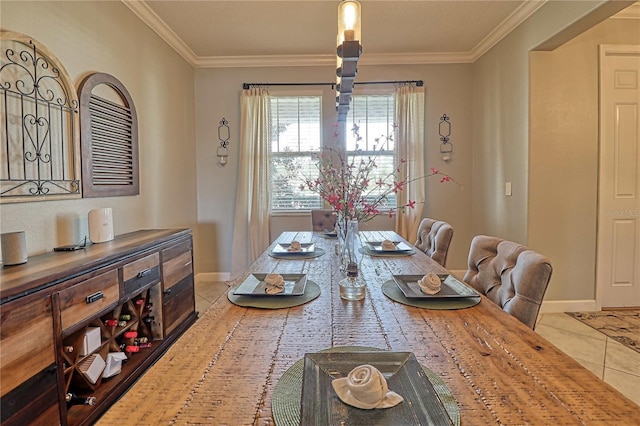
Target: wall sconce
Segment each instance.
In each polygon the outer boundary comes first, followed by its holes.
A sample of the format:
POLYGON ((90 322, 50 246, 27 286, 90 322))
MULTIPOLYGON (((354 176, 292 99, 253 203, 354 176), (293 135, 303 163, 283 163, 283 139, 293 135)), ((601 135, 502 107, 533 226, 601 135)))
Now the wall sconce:
POLYGON ((451 161, 451 155, 450 155, 453 151, 453 146, 449 139, 451 132, 451 128, 450 117, 445 114, 444 113, 440 119, 439 128, 440 142, 441 140, 440 149, 440 153, 444 155, 442 155, 442 159, 446 162, 451 161))
POLYGON ((336 96, 336 109, 338 113, 338 121, 345 121, 348 112, 355 79, 357 72, 357 63, 359 58, 362 53, 361 38, 361 6, 359 2, 354 0, 343 0, 338 7, 338 30, 337 43, 336 96))
POLYGON ((227 145, 229 144, 230 134, 230 130, 228 126, 228 122, 226 118, 222 118, 218 127, 218 137, 220 141, 220 145, 217 149, 218 162, 221 166, 225 166, 227 162, 228 152, 227 145))

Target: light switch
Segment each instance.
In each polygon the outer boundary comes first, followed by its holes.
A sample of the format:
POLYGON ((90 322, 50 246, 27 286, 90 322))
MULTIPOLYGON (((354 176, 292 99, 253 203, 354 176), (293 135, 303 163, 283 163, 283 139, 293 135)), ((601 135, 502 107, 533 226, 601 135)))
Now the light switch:
POLYGON ((512 194, 512 186, 511 182, 506 182, 505 185, 505 195, 507 196, 511 196, 512 194))

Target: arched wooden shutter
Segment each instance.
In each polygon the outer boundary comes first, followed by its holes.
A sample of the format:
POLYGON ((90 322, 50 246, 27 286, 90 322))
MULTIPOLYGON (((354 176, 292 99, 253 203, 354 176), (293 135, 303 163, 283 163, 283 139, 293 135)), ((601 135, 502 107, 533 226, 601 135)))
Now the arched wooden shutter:
POLYGON ((132 98, 122 83, 114 77, 105 73, 94 73, 84 79, 79 87, 80 95, 81 147, 82 159, 83 197, 100 197, 134 195, 139 195, 139 173, 137 116, 132 98))

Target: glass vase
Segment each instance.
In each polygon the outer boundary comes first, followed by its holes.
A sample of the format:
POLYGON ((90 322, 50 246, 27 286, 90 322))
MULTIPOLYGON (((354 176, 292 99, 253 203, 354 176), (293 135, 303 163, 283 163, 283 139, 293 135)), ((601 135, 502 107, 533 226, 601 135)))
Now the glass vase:
POLYGON ((358 237, 358 220, 347 220, 342 225, 346 224, 346 229, 340 230, 339 234, 342 234, 342 242, 338 241, 340 246, 339 252, 340 270, 346 275, 349 267, 358 269, 358 265, 357 246, 356 241, 358 237))
POLYGON ((339 283, 340 297, 343 299, 353 301, 357 300, 361 300, 365 297, 366 289, 365 285, 362 279, 357 272, 354 274, 348 273, 346 277, 342 279, 339 283))

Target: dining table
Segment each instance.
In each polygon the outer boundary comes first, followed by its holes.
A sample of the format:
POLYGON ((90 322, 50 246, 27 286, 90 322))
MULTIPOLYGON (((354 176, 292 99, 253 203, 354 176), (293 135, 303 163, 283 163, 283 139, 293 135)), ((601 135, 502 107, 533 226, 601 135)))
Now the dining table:
MULTIPOLYGON (((321 232, 284 231, 251 265, 245 273, 229 282, 229 291, 217 300, 140 380, 104 414, 98 424, 114 424, 125 419, 128 424, 293 425, 312 424, 313 412, 328 409, 342 412, 345 418, 335 424, 406 424, 394 419, 393 410, 420 410, 415 403, 402 402, 395 408, 364 410, 355 408, 341 409, 335 395, 317 393, 314 387, 326 372, 316 373, 312 360, 331 353, 335 362, 345 353, 373 364, 384 356, 412 356, 425 374, 420 380, 426 379, 450 417, 442 424, 481 425, 627 425, 640 423, 640 407, 484 296, 476 293, 453 274, 393 231, 359 231, 358 236, 358 279, 365 283, 366 293, 363 300, 352 301, 341 299, 338 282, 345 277, 333 235, 321 232), (421 276, 433 273, 464 287, 465 298, 409 298, 397 281, 421 276), (266 273, 306 279, 306 286, 301 294, 269 296, 236 292, 251 277, 264 280, 266 273), (290 255, 279 250, 295 241, 313 249, 306 254, 290 255), (404 244, 398 253, 374 250, 374 244, 386 240, 404 244), (358 422, 350 421, 349 413, 357 413, 358 422)), ((403 375, 398 380, 418 380, 403 375)))

